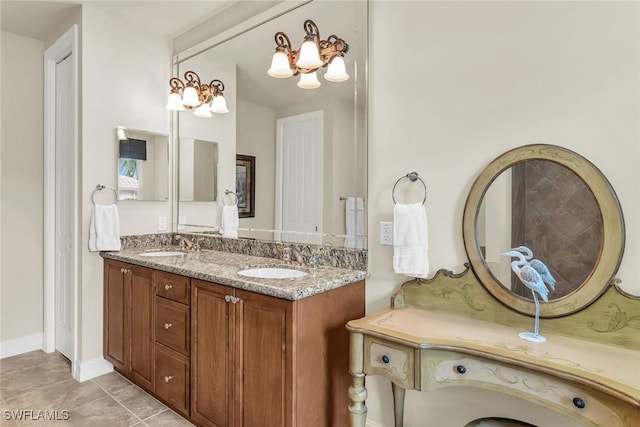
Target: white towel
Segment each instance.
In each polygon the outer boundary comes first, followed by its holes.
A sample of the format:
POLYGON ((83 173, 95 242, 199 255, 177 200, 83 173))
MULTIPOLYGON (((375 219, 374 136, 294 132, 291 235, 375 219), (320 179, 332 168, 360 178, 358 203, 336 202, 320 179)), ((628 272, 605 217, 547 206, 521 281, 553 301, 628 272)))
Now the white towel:
POLYGON ((223 237, 232 238, 238 238, 239 217, 237 205, 229 205, 231 206, 224 205, 222 211, 221 218, 221 222, 220 226, 223 237))
POLYGON ((121 247, 119 232, 119 219, 117 206, 115 204, 111 205, 94 205, 92 215, 90 220, 89 241, 89 251, 118 251, 121 247))
POLYGON ((347 197, 345 204, 345 225, 346 231, 345 246, 349 248, 364 248, 364 200, 359 197, 347 197))
POLYGON ((428 250, 428 238, 427 219, 426 212, 422 203, 417 203, 413 204, 396 204, 394 207, 394 232, 393 239, 394 249, 393 264, 395 273, 402 274, 412 277, 423 278, 427 277, 429 271, 428 250))

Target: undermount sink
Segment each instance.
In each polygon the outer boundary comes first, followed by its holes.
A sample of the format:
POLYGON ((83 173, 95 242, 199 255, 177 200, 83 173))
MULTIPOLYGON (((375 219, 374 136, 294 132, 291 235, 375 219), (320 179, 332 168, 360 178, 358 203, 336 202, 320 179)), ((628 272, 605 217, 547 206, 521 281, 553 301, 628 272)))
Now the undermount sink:
POLYGON ((249 268, 242 270, 238 271, 238 274, 242 276, 255 278, 278 279, 299 278, 308 275, 306 272, 294 269, 281 267, 260 267, 258 268, 249 268))
POLYGON ((147 252, 140 254, 140 256, 151 257, 162 257, 181 256, 186 254, 184 252, 176 251, 155 251, 153 252, 147 252))

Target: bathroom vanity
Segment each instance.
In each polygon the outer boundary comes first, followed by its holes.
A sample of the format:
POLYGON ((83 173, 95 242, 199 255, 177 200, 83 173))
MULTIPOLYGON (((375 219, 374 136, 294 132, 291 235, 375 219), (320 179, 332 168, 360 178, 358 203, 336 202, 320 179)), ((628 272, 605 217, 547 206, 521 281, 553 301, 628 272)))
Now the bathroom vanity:
POLYGON ((405 282, 392 297, 390 307, 346 324, 351 335, 350 366, 353 382, 349 390, 352 427, 364 427, 367 412, 365 378, 368 374, 387 377, 392 386, 396 427, 402 427, 405 390, 428 391, 443 387, 464 386, 504 393, 538 404, 574 419, 586 426, 628 427, 640 424, 640 299, 621 290, 615 276, 624 248, 624 222, 617 198, 606 178, 589 161, 566 149, 545 145, 531 145, 515 149, 496 158, 477 178, 468 196, 463 218, 463 237, 469 261, 461 274, 440 269, 430 280, 418 279, 405 282), (567 282, 550 292, 549 301, 541 306, 540 332, 547 341, 533 342, 519 338, 519 332, 532 331, 535 305, 530 296, 517 290, 517 279, 512 279, 508 259, 499 254, 525 244, 534 247, 537 257, 544 259, 555 276, 567 282), (540 205, 529 201, 525 205, 533 220, 517 208, 525 192, 541 194, 543 188, 546 195, 540 205), (535 187, 528 190, 521 181, 515 168, 531 165, 525 176, 535 187), (506 205, 509 216, 494 229, 488 225, 490 219, 499 218, 506 205), (533 239, 520 231, 520 224, 533 222, 533 239), (501 186, 499 193, 508 196, 503 200, 491 199, 489 189, 501 186), (556 234, 562 234, 563 242, 550 243, 556 234), (555 229, 554 233, 539 233, 540 229, 555 229), (507 268, 501 270, 501 258, 505 258, 507 268), (566 177, 572 174, 579 179, 571 181, 566 177), (588 246, 595 246, 589 257, 588 246))
MULTIPOLYGON (((245 268, 258 266, 299 268, 274 259, 207 250, 171 256, 144 256, 150 248, 134 248, 104 253, 104 356, 120 373, 199 426, 345 426, 349 424, 347 396, 343 392, 350 382, 348 371, 349 338, 343 324, 364 315, 364 271, 327 267, 306 268, 307 277, 287 279, 264 279, 240 276, 237 272, 245 268)), ((156 250, 176 250, 171 246, 156 250)))

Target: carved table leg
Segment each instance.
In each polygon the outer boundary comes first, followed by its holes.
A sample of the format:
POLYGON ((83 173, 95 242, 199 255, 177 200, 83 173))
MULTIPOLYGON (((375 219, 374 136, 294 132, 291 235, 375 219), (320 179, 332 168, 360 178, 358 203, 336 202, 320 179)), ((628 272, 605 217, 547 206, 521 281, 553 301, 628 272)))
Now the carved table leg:
POLYGON ((394 413, 395 427, 403 427, 404 399, 405 401, 405 389, 392 382, 392 388, 394 404, 394 413))
POLYGON ((365 375, 363 371, 364 353, 363 335, 359 333, 350 333, 350 373, 353 378, 353 384, 349 389, 349 397, 353 403, 349 407, 349 411, 351 415, 351 427, 365 427, 367 410, 365 403, 367 395, 367 391, 364 385, 365 379, 365 375))

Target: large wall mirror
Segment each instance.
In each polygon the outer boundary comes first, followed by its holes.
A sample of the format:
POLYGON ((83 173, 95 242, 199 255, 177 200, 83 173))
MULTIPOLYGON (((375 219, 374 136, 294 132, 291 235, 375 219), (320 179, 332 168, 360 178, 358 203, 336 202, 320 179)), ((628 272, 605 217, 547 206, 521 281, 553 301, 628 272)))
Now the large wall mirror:
POLYGON ((500 254, 523 245, 531 249, 535 258, 545 262, 556 281, 555 289, 549 292, 549 302, 541 305, 541 316, 554 317, 568 314, 579 310, 596 299, 610 283, 620 263, 624 247, 624 223, 621 209, 614 191, 603 174, 590 162, 576 153, 560 147, 545 145, 529 145, 512 150, 500 156, 488 165, 473 184, 465 208, 463 222, 463 234, 466 250, 474 272, 489 292, 506 305, 524 314, 534 314, 534 305, 530 290, 524 286, 512 272, 510 263, 515 260, 500 254))
POLYGON ((121 126, 116 129, 116 146, 118 153, 117 171, 118 175, 118 200, 161 201, 168 201, 169 191, 169 135, 134 129, 129 129, 121 126))
POLYGON ((211 233, 218 229, 222 203, 233 203, 233 198, 225 195, 225 190, 236 190, 236 159, 241 155, 255 158, 254 217, 240 218, 239 237, 245 238, 365 248, 366 218, 365 214, 367 145, 366 130, 366 97, 367 1, 312 1, 244 31, 196 54, 184 54, 176 60, 176 75, 183 76, 186 71, 196 71, 203 81, 222 80, 229 113, 207 118, 196 117, 191 111, 180 111, 177 126, 179 144, 178 161, 179 170, 183 168, 183 158, 190 155, 183 146, 183 140, 215 141, 217 145, 216 200, 192 200, 184 194, 183 185, 179 182, 178 209, 180 231, 211 233), (298 77, 279 79, 267 75, 275 48, 274 34, 279 31, 288 34, 294 49, 299 49, 304 37, 303 22, 310 18, 317 24, 322 40, 333 34, 347 41, 350 49, 344 57, 349 80, 338 83, 323 79, 326 68, 317 71, 321 86, 311 90, 297 87, 298 77), (357 225, 347 224, 348 202, 357 225), (347 237, 347 226, 361 234, 355 239, 347 237), (304 128, 304 133, 295 133, 298 128, 304 128))

